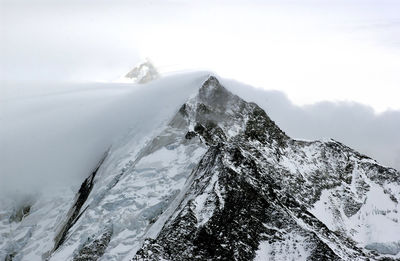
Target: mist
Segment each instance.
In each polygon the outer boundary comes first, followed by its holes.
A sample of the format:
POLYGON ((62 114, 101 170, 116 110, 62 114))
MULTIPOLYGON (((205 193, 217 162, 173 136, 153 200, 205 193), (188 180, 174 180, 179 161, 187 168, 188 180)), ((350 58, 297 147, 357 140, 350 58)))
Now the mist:
POLYGON ((280 128, 293 138, 311 140, 332 138, 376 160, 382 164, 400 170, 400 110, 389 110, 378 114, 372 107, 354 102, 334 102, 326 101, 304 106, 295 105, 284 92, 273 90, 264 90, 240 83, 234 80, 225 80, 224 83, 231 90, 238 95, 249 101, 253 101, 263 108, 272 119, 277 123, 280 128))
POLYGON ((125 95, 139 103, 141 95, 134 91, 135 87, 110 83, 126 73, 145 57, 149 57, 161 73, 168 74, 177 70, 211 70, 224 77, 247 83, 256 88, 229 81, 226 85, 243 98, 258 103, 283 130, 293 138, 310 139, 333 138, 350 146, 388 166, 400 169, 400 105, 398 101, 400 81, 400 6, 398 1, 388 0, 289 1, 190 1, 100 1, 1 0, 0 5, 0 144, 2 149, 0 160, 0 190, 24 191, 32 187, 43 188, 43 184, 62 184, 78 186, 110 144, 133 124, 128 117, 142 112, 143 108, 118 114, 123 120, 114 126, 104 123, 116 117, 113 107, 125 95), (68 167, 75 164, 83 167, 73 170, 68 167))
MULTIPOLYGON (((35 88, 35 92, 26 91, 23 85, 10 85, 15 92, 8 92, 8 98, 0 99, 0 141, 1 145, 0 158, 0 194, 15 198, 41 192, 58 187, 70 187, 74 192, 91 172, 99 160, 109 148, 117 148, 131 140, 139 140, 155 134, 179 108, 190 95, 194 94, 209 74, 208 72, 195 72, 168 76, 145 85, 112 83, 27 85, 35 88), (21 93, 15 90, 25 90, 21 93)), ((221 78, 221 82, 231 91, 246 100, 255 102, 264 109, 283 131, 293 138, 311 140, 332 138, 349 146, 387 166, 400 169, 400 111, 388 111, 378 114, 370 107, 358 103, 340 102, 322 102, 305 106, 296 106, 282 91, 267 91, 232 80, 221 78)))
POLYGON ((134 140, 143 140, 150 135, 156 135, 161 127, 196 89, 206 77, 204 72, 196 72, 183 75, 179 74, 163 78, 161 85, 157 80, 145 85, 116 83, 60 84, 34 84, 28 85, 38 90, 34 94, 23 96, 10 95, 8 99, 0 98, 0 199, 3 195, 14 197, 22 195, 39 193, 57 187, 70 188, 76 192, 83 180, 87 178, 107 151, 111 148, 122 146, 121 142, 126 142, 134 140))
POLYGON ((398 101, 400 77, 398 70, 400 66, 400 2, 393 0, 351 0, 319 1, 311 0, 297 1, 287 0, 279 1, 273 0, 195 1, 175 0, 135 1, 117 0, 113 1, 17 0, 2 0, 0 7, 0 82, 43 82, 66 81, 74 82, 113 81, 130 70, 137 63, 149 56, 161 74, 181 70, 212 70, 224 77, 236 79, 264 89, 275 89, 285 92, 294 104, 303 105, 328 100, 340 100, 353 101, 371 106, 377 111, 382 112, 388 109, 400 109, 398 101))

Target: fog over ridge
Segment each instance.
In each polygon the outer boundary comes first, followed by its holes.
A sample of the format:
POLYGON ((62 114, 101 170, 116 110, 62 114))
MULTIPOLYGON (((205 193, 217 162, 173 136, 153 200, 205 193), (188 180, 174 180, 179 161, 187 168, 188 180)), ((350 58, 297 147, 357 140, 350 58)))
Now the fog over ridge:
MULTIPOLYGON (((0 153, 0 194, 9 193, 13 195, 32 193, 45 190, 56 185, 71 186, 76 190, 107 148, 116 141, 128 128, 138 131, 137 127, 147 121, 146 125, 157 126, 162 123, 151 118, 167 119, 201 84, 201 80, 209 74, 207 71, 173 76, 169 76, 148 85, 123 84, 115 83, 70 84, 43 86, 34 83, 35 91, 18 93, 8 92, 10 99, 0 99, 0 142, 3 149, 0 153)), ((377 114, 372 107, 352 102, 321 102, 305 106, 295 105, 284 92, 256 88, 236 81, 218 77, 223 85, 243 99, 254 102, 261 106, 283 131, 293 138, 311 140, 332 138, 376 160, 383 165, 400 169, 400 111, 392 110, 377 114)), ((141 129, 156 131, 155 127, 141 129)))
POLYGON ((278 125, 284 131, 293 138, 314 140, 332 138, 376 160, 382 164, 400 170, 400 110, 388 110, 380 113, 376 113, 373 107, 350 101, 340 101, 336 102, 328 101, 324 101, 313 104, 302 106, 295 105, 284 92, 273 90, 266 90, 250 86, 246 86, 234 80, 223 80, 224 84, 232 91, 246 100, 255 102, 264 109, 267 113, 278 125))

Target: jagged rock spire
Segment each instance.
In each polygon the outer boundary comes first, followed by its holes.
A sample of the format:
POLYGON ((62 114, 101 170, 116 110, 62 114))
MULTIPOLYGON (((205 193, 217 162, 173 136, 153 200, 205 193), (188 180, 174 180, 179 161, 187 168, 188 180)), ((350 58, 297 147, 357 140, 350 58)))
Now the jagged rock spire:
POLYGON ((138 65, 130 71, 125 75, 125 78, 131 79, 133 82, 138 83, 146 83, 155 79, 159 78, 159 73, 155 67, 148 58, 146 61, 138 65))
POLYGON ((234 95, 225 89, 214 75, 210 75, 206 81, 203 84, 199 90, 199 95, 198 93, 199 100, 200 100, 205 103, 212 105, 225 105, 227 101, 231 99, 234 95))

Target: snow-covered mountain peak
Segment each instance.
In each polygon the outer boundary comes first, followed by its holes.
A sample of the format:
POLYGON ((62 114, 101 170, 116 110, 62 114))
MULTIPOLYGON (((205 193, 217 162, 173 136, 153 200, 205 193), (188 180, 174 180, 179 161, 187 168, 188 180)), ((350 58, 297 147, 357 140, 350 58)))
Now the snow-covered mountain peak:
MULTIPOLYGON (((84 181, 75 197, 69 196, 42 199, 42 205, 36 203, 29 209, 22 209, 17 219, 10 220, 8 212, 0 212, 0 235, 6 235, 10 242, 0 241, 0 259, 34 260, 219 260, 393 260, 400 257, 400 172, 387 168, 334 140, 320 141, 300 141, 288 137, 257 104, 245 101, 231 92, 213 75, 198 74, 185 81, 179 90, 187 95, 174 100, 174 104, 165 101, 146 117, 139 118, 134 129, 121 141, 115 143, 84 181), (158 123, 144 124, 152 116, 158 123), (168 112, 156 118, 160 110, 166 110, 168 105, 168 112)), ((157 88, 149 82, 144 91, 175 98, 176 93, 167 88, 157 88)), ((175 86, 177 81, 163 79, 154 83, 175 86)), ((145 113, 141 108, 131 114, 145 113)))
POLYGON ((202 85, 199 90, 199 99, 206 101, 211 104, 216 104, 225 100, 229 99, 229 97, 233 95, 229 92, 221 85, 216 76, 212 75, 210 75, 207 79, 202 85))
POLYGON ((151 81, 160 77, 160 75, 156 68, 152 63, 150 60, 146 59, 147 60, 142 63, 141 63, 136 66, 123 77, 124 80, 128 82, 132 82, 142 84, 147 83, 151 81))

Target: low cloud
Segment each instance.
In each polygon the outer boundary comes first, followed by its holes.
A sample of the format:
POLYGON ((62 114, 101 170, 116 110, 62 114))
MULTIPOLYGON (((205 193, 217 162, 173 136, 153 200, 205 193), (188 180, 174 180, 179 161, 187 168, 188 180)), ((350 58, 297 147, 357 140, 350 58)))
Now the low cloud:
POLYGON ((294 138, 311 140, 327 138, 332 138, 341 142, 353 148, 362 153, 375 159, 382 164, 400 170, 400 111, 397 110, 387 111, 377 114, 372 107, 357 103, 351 102, 321 102, 305 106, 298 106, 292 103, 284 93, 279 91, 271 91, 258 89, 230 80, 226 80, 225 85, 230 87, 233 92, 245 99, 256 103, 263 108, 274 121, 290 136, 294 138))
MULTIPOLYGON (((129 132, 135 136, 127 136, 128 140, 140 141, 158 129, 192 93, 196 92, 204 78, 204 73, 200 72, 181 76, 177 75, 163 79, 160 85, 155 81, 142 88, 135 85, 123 84, 96 84, 35 85, 27 84, 27 86, 13 85, 7 99, 0 99, 0 144, 3 149, 0 153, 0 197, 11 194, 14 199, 19 195, 25 195, 58 187, 71 187, 75 191, 92 170, 107 149, 113 144, 123 144, 119 139, 129 132)), ((384 165, 400 170, 400 111, 388 111, 377 115, 371 107, 355 103, 343 103, 324 102, 302 107, 294 105, 283 92, 257 89, 232 80, 222 80, 223 84, 236 94, 246 100, 255 102, 265 109, 271 118, 289 135, 294 138, 314 140, 324 138, 333 138, 377 160, 384 165)))

